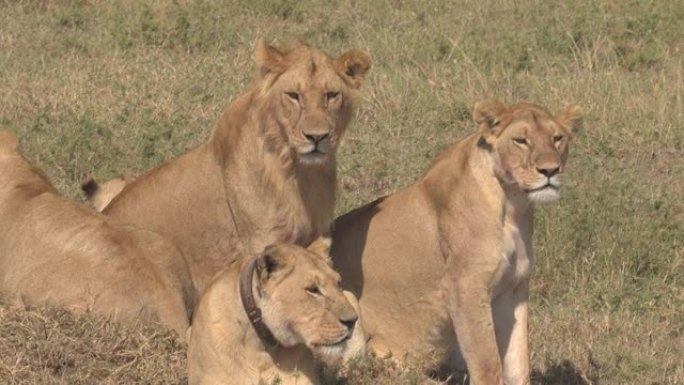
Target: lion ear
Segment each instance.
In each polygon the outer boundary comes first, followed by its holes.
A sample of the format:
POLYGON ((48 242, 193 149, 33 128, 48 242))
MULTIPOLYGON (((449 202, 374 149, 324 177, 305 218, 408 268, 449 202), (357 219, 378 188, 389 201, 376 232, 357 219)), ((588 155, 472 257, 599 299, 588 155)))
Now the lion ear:
POLYGON ((326 262, 331 263, 330 254, 332 239, 327 236, 321 236, 310 244, 307 248, 310 251, 316 254, 326 260, 326 262))
POLYGON ((500 122, 500 118, 507 110, 506 106, 496 100, 487 100, 476 103, 473 112, 473 118, 475 122, 479 124, 484 138, 487 139, 494 134, 500 122))
POLYGON ((336 59, 334 65, 336 70, 343 78, 347 79, 352 86, 357 89, 361 87, 365 79, 365 75, 371 67, 371 58, 369 53, 359 49, 351 49, 336 59))
POLYGON ((274 47, 266 43, 265 39, 261 38, 256 41, 254 59, 258 68, 260 76, 264 76, 269 73, 282 73, 286 68, 284 54, 274 47))
POLYGON ((578 133, 582 129, 583 123, 582 111, 579 106, 572 104, 567 106, 556 116, 556 120, 562 125, 568 129, 571 135, 578 133))
POLYGON ((18 147, 18 141, 15 135, 10 132, 10 131, 2 129, 0 129, 0 146, 8 148, 11 150, 16 150, 18 147))
POLYGON ((257 258, 257 273, 261 281, 264 282, 278 272, 286 268, 290 261, 289 255, 286 253, 280 253, 276 245, 268 245, 257 258))

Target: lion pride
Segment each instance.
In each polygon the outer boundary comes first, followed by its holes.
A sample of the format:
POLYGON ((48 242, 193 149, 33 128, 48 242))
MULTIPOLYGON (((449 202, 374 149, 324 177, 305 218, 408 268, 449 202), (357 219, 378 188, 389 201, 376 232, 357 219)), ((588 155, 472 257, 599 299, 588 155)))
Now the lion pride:
POLYGON ((217 274, 202 295, 192 326, 189 330, 188 367, 190 385, 249 385, 258 384, 305 385, 320 384, 315 364, 316 359, 326 362, 350 357, 365 350, 365 337, 360 327, 355 327, 358 319, 358 303, 351 293, 343 292, 339 286, 340 276, 330 266, 329 252, 330 240, 321 238, 305 248, 291 244, 268 245, 260 254, 250 258, 243 258, 217 274))
POLYGON ((59 196, 46 176, 22 156, 16 138, 7 131, 0 130, 0 295, 12 303, 27 305, 48 305, 64 307, 74 311, 91 311, 113 316, 119 319, 157 321, 171 327, 184 336, 196 296, 186 263, 177 248, 152 231, 111 224, 109 219, 89 208, 59 196))
POLYGON ((343 278, 344 286, 358 297, 364 315, 363 326, 370 338, 369 349, 381 355, 390 352, 401 359, 410 353, 421 353, 437 358, 437 365, 450 371, 467 367, 472 383, 478 385, 529 384, 529 359, 527 330, 529 281, 533 263, 532 234, 533 209, 535 205, 558 198, 570 141, 581 125, 580 108, 570 105, 554 116, 538 105, 523 103, 507 106, 495 101, 476 103, 473 116, 480 130, 444 151, 416 183, 338 218, 333 227, 333 261, 343 278))
POLYGON ((209 140, 197 148, 151 171, 132 182, 105 208, 104 213, 119 221, 154 230, 173 240, 187 258, 195 286, 201 290, 213 275, 241 255, 253 254, 269 244, 281 241, 305 245, 327 232, 334 217, 336 181, 336 149, 352 117, 357 93, 371 64, 369 54, 354 48, 335 59, 313 47, 303 43, 277 48, 259 41, 254 52, 259 76, 254 86, 234 101, 219 119, 209 140))

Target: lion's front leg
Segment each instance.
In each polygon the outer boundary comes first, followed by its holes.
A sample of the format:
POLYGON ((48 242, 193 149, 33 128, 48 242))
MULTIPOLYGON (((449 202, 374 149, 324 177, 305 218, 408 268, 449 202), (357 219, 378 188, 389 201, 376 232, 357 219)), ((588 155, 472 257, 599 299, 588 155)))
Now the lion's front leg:
POLYGON ((523 282, 516 289, 504 293, 497 297, 493 304, 493 311, 498 344, 503 363, 503 372, 506 385, 529 385, 530 364, 528 342, 528 301, 529 291, 527 282, 523 282))
POLYGON ((488 290, 482 280, 472 279, 460 279, 456 283, 449 302, 450 313, 461 352, 465 361, 473 385, 503 385, 502 366, 498 350, 492 314, 491 301, 488 290))

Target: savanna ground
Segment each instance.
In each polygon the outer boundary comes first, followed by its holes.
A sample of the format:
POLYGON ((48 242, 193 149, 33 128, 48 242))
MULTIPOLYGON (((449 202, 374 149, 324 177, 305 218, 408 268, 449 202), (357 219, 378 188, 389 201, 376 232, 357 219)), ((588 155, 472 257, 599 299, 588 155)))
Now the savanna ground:
MULTIPOLYGON (((0 124, 17 134, 27 155, 49 174, 60 191, 79 200, 78 183, 91 171, 101 180, 122 174, 135 175, 203 142, 223 108, 250 84, 255 72, 251 57, 254 41, 262 35, 272 39, 299 37, 336 55, 351 47, 365 48, 373 55, 373 68, 364 89, 365 100, 341 149, 339 214, 415 180, 440 150, 475 129, 469 113, 477 100, 494 97, 506 102, 529 100, 557 110, 570 101, 580 104, 586 112, 585 129, 572 146, 566 186, 561 201, 538 209, 535 235, 537 268, 533 281, 530 330, 535 384, 683 384, 684 380, 684 33, 684 7, 679 0, 546 1, 542 0, 390 1, 239 0, 222 3, 205 0, 41 1, 0 1, 0 124)), ((60 311, 0 309, 0 384, 185 383, 183 345, 162 331, 141 327, 127 328, 89 317, 74 318, 60 311)), ((402 373, 378 362, 363 362, 340 384, 410 384, 419 381, 416 372, 402 373)))

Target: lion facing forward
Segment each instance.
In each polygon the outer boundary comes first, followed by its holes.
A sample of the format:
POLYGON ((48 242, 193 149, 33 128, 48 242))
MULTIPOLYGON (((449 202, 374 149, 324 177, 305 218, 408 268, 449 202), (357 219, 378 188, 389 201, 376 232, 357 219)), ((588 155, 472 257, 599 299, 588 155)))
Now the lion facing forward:
POLYGON ((202 295, 193 324, 189 331, 188 367, 189 365, 189 385, 246 385, 278 383, 284 385, 310 385, 319 383, 315 365, 315 357, 328 361, 361 353, 365 347, 365 337, 361 329, 354 326, 359 316, 357 311, 358 303, 351 293, 343 293, 339 286, 340 276, 331 269, 328 253, 329 240, 319 239, 306 249, 292 244, 269 245, 258 257, 244 259, 218 274, 202 295))
POLYGON ((107 218, 87 207, 60 197, 45 175, 25 159, 19 151, 16 138, 8 132, 0 130, 0 294, 11 302, 27 305, 49 305, 63 307, 76 311, 92 311, 113 316, 119 319, 156 321, 167 325, 184 335, 194 303, 195 294, 186 263, 177 249, 155 233, 126 226, 111 225, 107 218))
POLYGON ((370 57, 364 52, 352 49, 335 59, 317 49, 302 43, 279 49, 260 41, 257 45, 255 56, 260 75, 254 87, 234 101, 216 123, 212 136, 208 142, 138 178, 123 189, 104 210, 105 214, 122 222, 153 230, 172 239, 187 258, 195 285, 200 292, 212 276, 240 256, 254 254, 269 244, 280 241, 305 245, 327 232, 333 219, 336 184, 336 149, 352 117, 357 92, 370 66, 370 57))
POLYGON ((533 265, 532 234, 533 209, 535 205, 558 197, 570 141, 580 126, 579 107, 570 106, 554 116, 541 107, 523 103, 508 107, 492 100, 475 105, 474 117, 481 130, 443 151, 419 181, 395 193, 336 219, 333 234, 333 259, 346 287, 358 296, 364 315, 363 326, 370 337, 369 348, 382 356, 389 352, 401 358, 410 353, 429 354, 448 366, 462 368, 465 361, 472 383, 478 385, 529 385, 529 361, 527 328, 529 280, 533 265), (463 358, 449 359, 460 352, 463 358))

